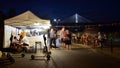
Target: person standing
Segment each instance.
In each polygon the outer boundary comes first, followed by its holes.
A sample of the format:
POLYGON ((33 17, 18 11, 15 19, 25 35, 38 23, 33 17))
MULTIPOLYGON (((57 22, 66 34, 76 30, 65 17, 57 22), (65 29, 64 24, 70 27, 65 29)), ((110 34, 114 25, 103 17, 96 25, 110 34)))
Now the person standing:
POLYGON ((71 41, 72 37, 70 32, 67 28, 65 38, 65 45, 68 50, 70 49, 71 41))
POLYGON ((11 33, 10 40, 10 48, 13 47, 12 40, 13 42, 13 35, 11 33))
POLYGON ((65 27, 62 27, 61 31, 60 32, 60 40, 63 47, 65 47, 65 43, 64 39, 65 35, 65 27))
POLYGON ((55 31, 52 27, 49 34, 50 34, 50 48, 51 48, 55 47, 56 49, 56 36, 55 31), (55 46, 52 45, 53 43, 54 45, 55 46))
POLYGON ((45 47, 46 45, 46 37, 44 33, 43 36, 45 47))
POLYGON ((101 47, 102 46, 103 38, 101 32, 98 32, 98 42, 99 46, 97 47, 101 47))

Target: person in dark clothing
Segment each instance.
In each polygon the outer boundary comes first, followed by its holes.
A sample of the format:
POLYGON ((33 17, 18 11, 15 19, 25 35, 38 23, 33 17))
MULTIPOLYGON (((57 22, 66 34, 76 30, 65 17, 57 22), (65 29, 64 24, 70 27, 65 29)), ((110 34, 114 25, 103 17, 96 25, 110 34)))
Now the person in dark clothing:
POLYGON ((10 47, 13 47, 12 40, 13 42, 13 35, 11 33, 10 40, 10 47))
POLYGON ((43 37, 45 46, 46 46, 46 38, 44 33, 43 37))
POLYGON ((72 37, 70 32, 68 31, 70 30, 66 30, 65 41, 66 48, 69 50, 70 48, 71 50, 70 45, 71 45, 71 41, 72 37))

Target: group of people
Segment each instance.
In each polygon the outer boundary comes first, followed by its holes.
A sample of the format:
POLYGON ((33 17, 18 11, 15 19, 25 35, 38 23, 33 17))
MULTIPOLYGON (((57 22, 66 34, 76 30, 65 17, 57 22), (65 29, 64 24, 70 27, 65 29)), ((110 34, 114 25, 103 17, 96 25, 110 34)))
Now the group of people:
POLYGON ((95 45, 99 47, 103 46, 103 44, 105 44, 107 39, 107 35, 105 34, 100 33, 102 32, 98 32, 98 36, 97 34, 95 41, 95 45))
MULTIPOLYGON (((51 28, 48 32, 47 38, 44 33, 43 35, 43 38, 45 46, 49 45, 50 48, 56 48, 60 46, 64 47, 62 48, 67 48, 68 50, 71 49, 72 38, 72 34, 69 29, 68 29, 64 27, 60 28, 62 29, 56 30, 53 28, 51 28)), ((90 34, 86 33, 82 34, 82 36, 79 32, 77 37, 78 41, 79 41, 83 44, 86 45, 93 44, 93 43, 90 42, 94 41, 94 44, 94 45, 99 46, 101 46, 104 41, 105 43, 105 41, 107 38, 106 34, 102 34, 101 32, 98 32, 98 35, 97 33, 95 37, 95 34, 93 38, 90 34)), ((16 48, 20 47, 24 49, 25 50, 27 50, 27 46, 29 46, 29 41, 26 36, 26 33, 25 32, 21 32, 18 36, 13 36, 11 33, 10 42, 10 48, 15 48, 16 46, 16 48)))
POLYGON ((10 48, 13 48, 17 50, 18 51, 17 49, 22 48, 21 50, 27 51, 27 47, 29 46, 29 41, 26 36, 26 33, 25 32, 21 32, 21 34, 19 34, 16 36, 15 36, 11 34, 10 41, 10 48))
POLYGON ((107 35, 104 33, 98 32, 97 34, 93 35, 86 33, 82 34, 82 35, 80 39, 81 43, 85 45, 94 45, 98 47, 102 46, 103 44, 103 42, 104 44, 107 39, 107 35))
POLYGON ((50 45, 49 43, 50 48, 57 48, 57 46, 56 43, 57 45, 56 41, 60 41, 58 42, 62 44, 61 45, 65 48, 70 49, 71 41, 72 38, 71 33, 69 30, 70 29, 65 29, 65 27, 62 27, 62 29, 56 31, 54 28, 51 28, 49 32, 48 33, 48 37, 50 40, 50 45))

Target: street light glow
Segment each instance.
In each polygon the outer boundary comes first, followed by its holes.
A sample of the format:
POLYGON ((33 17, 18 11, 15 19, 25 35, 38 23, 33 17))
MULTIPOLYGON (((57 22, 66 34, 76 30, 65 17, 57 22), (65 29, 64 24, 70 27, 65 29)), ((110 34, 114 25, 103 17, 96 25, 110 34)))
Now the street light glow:
POLYGON ((52 20, 55 22, 58 20, 56 19, 52 20))

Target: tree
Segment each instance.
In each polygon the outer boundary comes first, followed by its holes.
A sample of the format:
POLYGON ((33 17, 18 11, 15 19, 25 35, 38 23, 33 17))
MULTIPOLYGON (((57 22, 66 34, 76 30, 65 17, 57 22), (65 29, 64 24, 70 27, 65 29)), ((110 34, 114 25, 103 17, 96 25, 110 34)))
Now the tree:
POLYGON ((3 43, 4 33, 4 21, 6 18, 5 14, 1 11, 0 12, 0 51, 3 47, 3 43))

